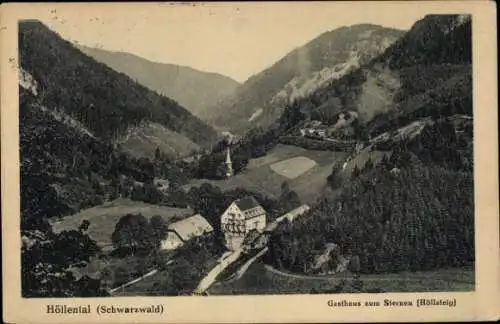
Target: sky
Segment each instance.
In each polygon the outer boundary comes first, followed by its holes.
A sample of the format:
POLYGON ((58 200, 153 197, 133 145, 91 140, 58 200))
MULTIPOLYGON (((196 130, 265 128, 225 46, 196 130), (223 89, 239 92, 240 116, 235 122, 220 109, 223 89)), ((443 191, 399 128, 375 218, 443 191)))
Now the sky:
POLYGON ((375 2, 361 3, 324 2, 306 3, 300 2, 274 3, 234 3, 178 4, 161 3, 136 5, 138 4, 74 4, 56 5, 37 10, 34 19, 39 19, 66 39, 80 44, 109 50, 129 52, 152 61, 188 66, 203 71, 220 73, 241 82, 270 66, 293 49, 304 44, 325 32, 339 27, 363 23, 369 23, 406 30, 428 13, 430 8, 395 6, 383 8, 375 2))

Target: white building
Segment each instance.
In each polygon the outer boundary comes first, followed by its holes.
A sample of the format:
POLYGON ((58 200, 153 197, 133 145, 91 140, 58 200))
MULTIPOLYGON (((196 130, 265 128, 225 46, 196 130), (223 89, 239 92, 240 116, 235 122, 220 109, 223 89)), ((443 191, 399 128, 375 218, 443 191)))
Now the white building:
POLYGON ((227 249, 234 250, 240 247, 246 235, 252 230, 256 230, 261 233, 266 226, 266 212, 255 199, 254 197, 247 197, 234 201, 221 216, 221 230, 224 234, 227 249))
POLYGON ((166 250, 174 250, 182 246, 186 242, 193 238, 197 237, 213 232, 213 228, 212 227, 205 218, 198 214, 171 224, 168 227, 167 237, 161 242, 161 249, 166 250))
POLYGON ((318 137, 322 138, 326 137, 326 127, 322 126, 317 126, 319 127, 308 127, 300 129, 300 133, 302 137, 318 137))

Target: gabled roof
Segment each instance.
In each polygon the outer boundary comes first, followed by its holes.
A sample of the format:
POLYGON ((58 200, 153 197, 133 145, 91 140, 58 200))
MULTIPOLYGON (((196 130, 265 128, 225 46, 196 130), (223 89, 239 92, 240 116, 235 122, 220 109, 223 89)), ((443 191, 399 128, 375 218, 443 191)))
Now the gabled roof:
POLYGON ((183 241, 187 241, 192 238, 198 236, 214 231, 212 227, 205 218, 198 214, 192 216, 177 222, 171 224, 168 226, 168 230, 176 232, 183 241))
POLYGON ((245 211, 253 208, 260 207, 261 207, 259 203, 257 201, 253 196, 247 196, 247 197, 236 200, 235 203, 241 211, 245 211))

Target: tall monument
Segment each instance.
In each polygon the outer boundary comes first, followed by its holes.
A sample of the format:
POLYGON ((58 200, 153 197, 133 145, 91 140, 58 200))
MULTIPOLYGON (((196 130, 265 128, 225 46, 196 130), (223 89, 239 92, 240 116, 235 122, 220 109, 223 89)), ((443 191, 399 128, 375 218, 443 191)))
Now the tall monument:
POLYGON ((226 177, 230 177, 233 175, 232 160, 231 162, 230 149, 228 145, 226 152, 226 158, 225 162, 226 170, 226 177))

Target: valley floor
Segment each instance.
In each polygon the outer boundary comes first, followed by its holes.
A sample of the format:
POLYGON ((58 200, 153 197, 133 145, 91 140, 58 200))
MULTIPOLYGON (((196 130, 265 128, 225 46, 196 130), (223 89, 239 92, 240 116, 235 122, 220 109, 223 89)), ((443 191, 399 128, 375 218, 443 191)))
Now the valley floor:
POLYGON ((240 187, 259 192, 273 198, 278 198, 281 192, 281 185, 286 180, 289 184, 291 189, 297 193, 303 203, 313 203, 321 194, 326 184, 326 179, 330 174, 335 163, 343 163, 348 153, 338 152, 309 150, 290 145, 285 145, 279 144, 262 157, 250 160, 246 169, 242 172, 228 179, 217 180, 197 179, 191 181, 188 187, 195 186, 199 186, 206 182, 219 187, 223 190, 228 190, 240 187))
MULTIPOLYGON (((448 268, 429 271, 404 272, 398 273, 361 275, 358 282, 348 272, 329 276, 308 276, 283 272, 265 265, 260 260, 251 265, 241 278, 218 282, 211 286, 207 292, 211 295, 267 295, 290 294, 329 293, 379 293, 402 292, 439 292, 462 291, 474 291, 475 287, 474 271, 472 267, 448 268)), ((143 296, 162 295, 159 285, 167 274, 165 271, 160 271, 135 284, 115 292, 114 296, 143 296)), ((191 295, 192 290, 185 290, 183 295, 191 295)))

